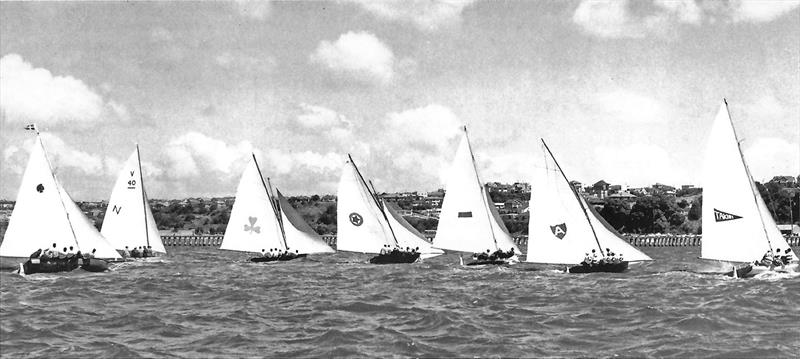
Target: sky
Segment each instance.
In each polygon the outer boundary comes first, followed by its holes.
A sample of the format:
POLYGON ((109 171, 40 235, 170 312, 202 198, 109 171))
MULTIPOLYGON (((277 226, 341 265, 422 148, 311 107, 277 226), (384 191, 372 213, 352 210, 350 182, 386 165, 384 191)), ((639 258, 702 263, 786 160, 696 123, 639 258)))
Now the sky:
POLYGON ((15 199, 34 136, 22 128, 31 122, 38 125, 55 172, 76 200, 106 200, 124 161, 139 144, 146 187, 150 199, 233 195, 248 156, 255 152, 264 175, 286 194, 334 193, 348 152, 366 177, 372 178, 378 191, 433 190, 443 186, 459 141, 459 126, 467 126, 482 181, 526 182, 542 155, 539 139, 544 138, 569 178, 589 184, 601 180, 633 187, 662 183, 699 185, 706 139, 721 99, 726 98, 751 171, 758 182, 775 175, 800 175, 800 0, 673 1, 383 1, 344 0, 329 2, 0 2, 0 198, 15 199))

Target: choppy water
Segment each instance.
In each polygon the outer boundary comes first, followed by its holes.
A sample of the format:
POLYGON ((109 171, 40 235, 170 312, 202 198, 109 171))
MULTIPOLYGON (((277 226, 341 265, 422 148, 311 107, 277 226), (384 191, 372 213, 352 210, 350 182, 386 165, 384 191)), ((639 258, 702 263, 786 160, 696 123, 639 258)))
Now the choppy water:
POLYGON ((123 263, 109 273, 95 274, 79 271, 67 274, 22 276, 0 273, 0 357, 28 356, 183 357, 299 356, 442 357, 490 356, 531 357, 623 356, 646 357, 797 357, 800 352, 800 276, 735 279, 685 272, 703 267, 696 259, 699 248, 645 248, 658 261, 634 267, 626 274, 569 275, 527 265, 479 269, 459 267, 457 256, 449 255, 410 265, 366 265, 367 256, 340 253, 275 264, 250 264, 242 255, 205 248, 170 248, 172 253, 158 262, 123 263))

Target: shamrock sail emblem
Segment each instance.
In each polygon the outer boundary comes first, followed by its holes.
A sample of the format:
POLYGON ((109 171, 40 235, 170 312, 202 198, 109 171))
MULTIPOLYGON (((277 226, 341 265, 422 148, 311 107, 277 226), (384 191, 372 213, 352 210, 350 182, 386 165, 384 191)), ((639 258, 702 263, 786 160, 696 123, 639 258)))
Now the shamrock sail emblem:
POLYGON ((244 227, 244 231, 248 231, 251 235, 254 231, 256 233, 260 233, 260 226, 254 226, 257 221, 257 217, 249 217, 249 220, 250 224, 245 224, 244 227))

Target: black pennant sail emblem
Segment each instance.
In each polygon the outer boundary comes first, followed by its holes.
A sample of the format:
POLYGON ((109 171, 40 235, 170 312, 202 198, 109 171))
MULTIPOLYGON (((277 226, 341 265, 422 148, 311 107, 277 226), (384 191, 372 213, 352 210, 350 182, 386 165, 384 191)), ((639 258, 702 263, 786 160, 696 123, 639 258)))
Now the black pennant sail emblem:
POLYGON ((716 222, 720 222, 733 220, 743 218, 740 216, 736 215, 718 210, 718 209, 714 208, 714 217, 716 222))
POLYGON ((551 231, 557 238, 562 239, 566 236, 567 232, 567 227, 565 223, 561 223, 563 224, 553 225, 555 226, 550 226, 551 231))

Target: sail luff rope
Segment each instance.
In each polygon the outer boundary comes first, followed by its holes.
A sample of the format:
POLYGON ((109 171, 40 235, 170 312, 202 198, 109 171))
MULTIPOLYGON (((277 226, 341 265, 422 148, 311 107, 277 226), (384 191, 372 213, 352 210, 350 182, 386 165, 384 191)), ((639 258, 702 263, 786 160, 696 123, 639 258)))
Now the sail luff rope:
POLYGON ((492 227, 492 220, 489 207, 486 198, 488 194, 485 187, 481 182, 478 174, 474 156, 469 139, 466 126, 463 127, 463 128, 471 160, 477 183, 480 188, 481 192, 481 196, 484 207, 492 236, 493 241, 495 245, 495 250, 499 249, 498 243, 492 227))
POLYGON ((139 177, 141 189, 142 197, 142 203, 143 203, 142 207, 144 218, 145 228, 146 242, 148 247, 150 246, 149 237, 149 233, 147 217, 147 210, 146 206, 148 206, 147 200, 145 194, 143 179, 143 176, 141 168, 141 164, 139 147, 137 142, 136 147, 137 160, 139 171, 139 177))
POLYGON ((347 155, 353 167, 356 171, 362 184, 367 190, 383 216, 388 226, 393 239, 395 243, 395 245, 399 247, 399 241, 398 241, 391 225, 388 220, 388 218, 382 206, 378 200, 377 195, 373 192, 375 191, 370 189, 357 167, 352 158, 350 154, 347 155))

